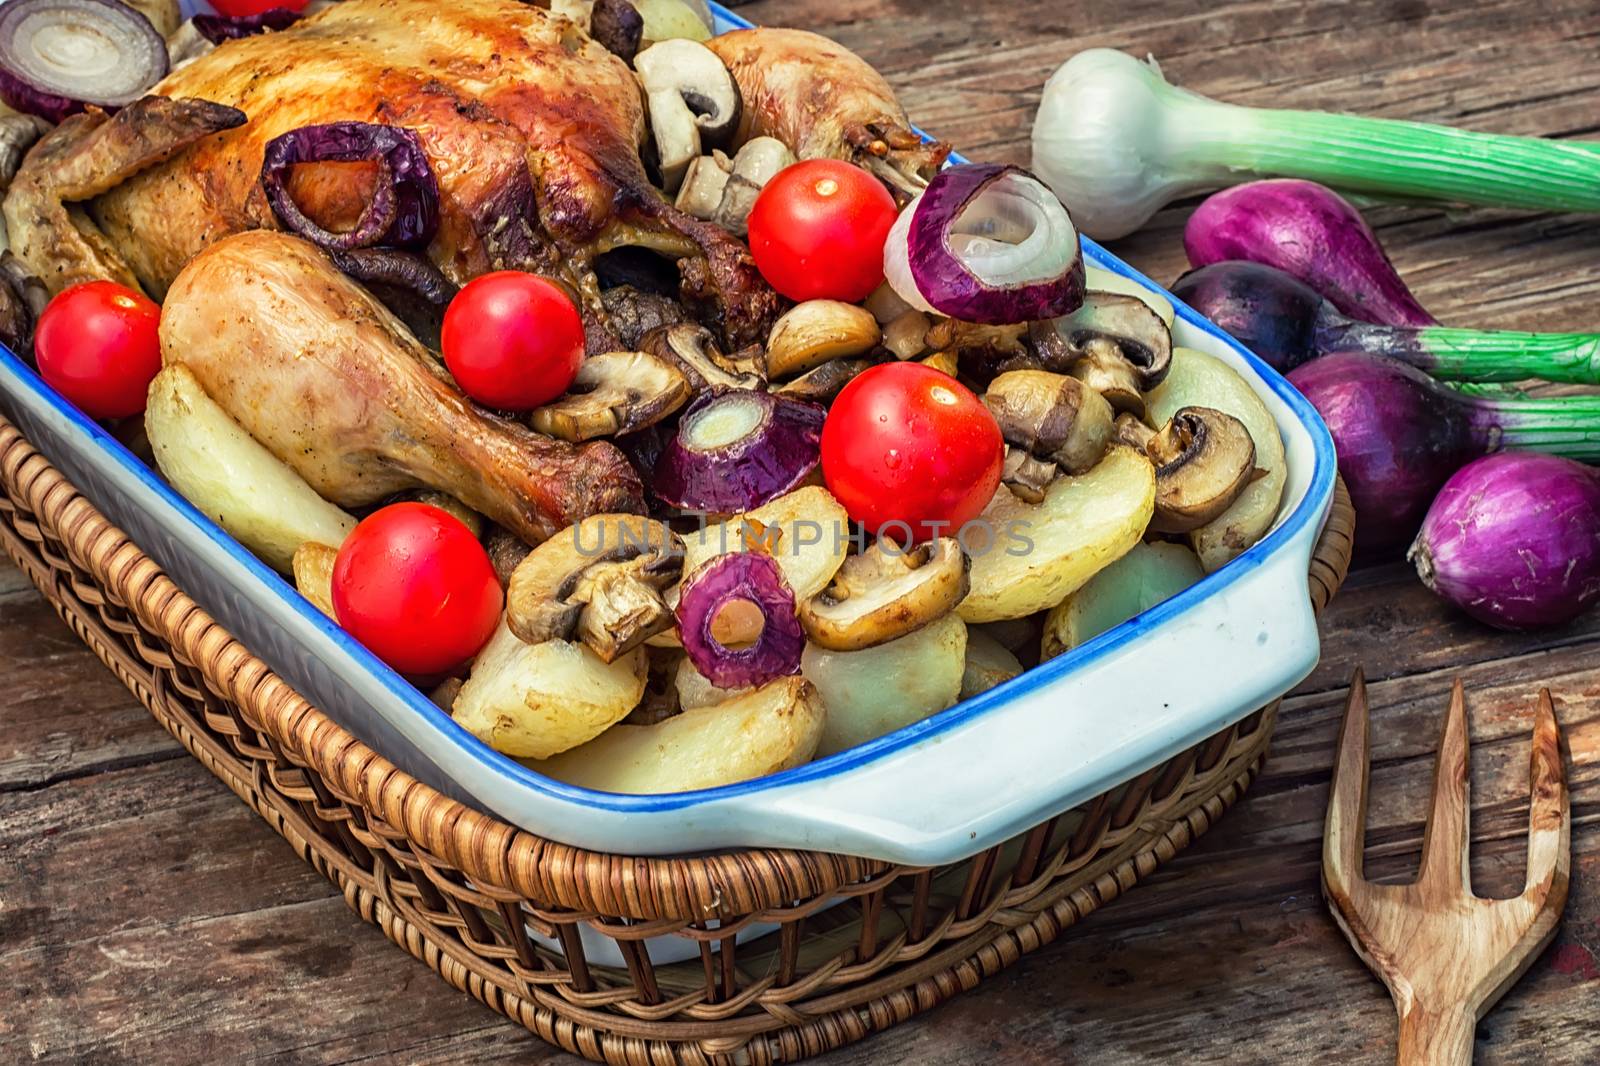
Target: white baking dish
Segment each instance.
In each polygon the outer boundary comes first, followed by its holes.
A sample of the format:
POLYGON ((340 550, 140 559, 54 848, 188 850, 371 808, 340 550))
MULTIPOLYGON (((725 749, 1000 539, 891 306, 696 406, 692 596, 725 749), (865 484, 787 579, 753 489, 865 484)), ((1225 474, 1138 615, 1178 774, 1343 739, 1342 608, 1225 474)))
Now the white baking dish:
MULTIPOLYGON (((1333 443, 1312 408, 1280 376, 1176 300, 1175 342, 1223 358, 1250 379, 1277 419, 1286 446, 1290 474, 1279 519, 1269 535, 1236 560, 1183 593, 1084 645, 974 699, 858 748, 757 781, 679 795, 625 796, 587 791, 547 779, 487 747, 349 637, 286 583, 176 494, 106 432, 72 408, 11 353, 0 349, 0 403, 36 446, 210 613, 307 698, 399 767, 453 797, 548 838, 600 850, 654 855, 746 846, 794 847, 855 854, 913 864, 947 863, 995 844, 1126 780, 1224 728, 1292 687, 1314 667, 1320 650, 1305 583, 1311 553, 1331 503, 1335 473, 1333 443)), ((1088 261, 1162 290, 1086 239, 1088 261)), ((719 8, 722 30, 747 24, 719 8)))

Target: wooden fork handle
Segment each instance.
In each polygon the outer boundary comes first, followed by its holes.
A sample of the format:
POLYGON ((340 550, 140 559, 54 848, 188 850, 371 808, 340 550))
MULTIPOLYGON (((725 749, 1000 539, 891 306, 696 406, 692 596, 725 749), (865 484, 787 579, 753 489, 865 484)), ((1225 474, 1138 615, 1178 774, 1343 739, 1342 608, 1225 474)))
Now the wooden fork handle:
POLYGON ((1471 1066, 1475 1039, 1476 1019, 1471 1010, 1459 1005, 1438 1011, 1414 1003, 1400 1012, 1397 1066, 1471 1066))

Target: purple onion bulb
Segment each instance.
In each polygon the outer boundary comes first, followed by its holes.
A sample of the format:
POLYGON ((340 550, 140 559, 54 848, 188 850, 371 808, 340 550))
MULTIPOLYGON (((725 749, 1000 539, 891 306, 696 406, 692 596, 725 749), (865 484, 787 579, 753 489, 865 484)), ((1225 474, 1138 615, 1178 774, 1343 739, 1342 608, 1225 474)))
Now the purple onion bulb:
POLYGON ((1533 453, 1507 452, 1476 459, 1450 477, 1432 504, 1409 554, 1424 583, 1442 598, 1485 623, 1504 629, 1524 629, 1565 624, 1600 600, 1600 471, 1569 459, 1533 453))

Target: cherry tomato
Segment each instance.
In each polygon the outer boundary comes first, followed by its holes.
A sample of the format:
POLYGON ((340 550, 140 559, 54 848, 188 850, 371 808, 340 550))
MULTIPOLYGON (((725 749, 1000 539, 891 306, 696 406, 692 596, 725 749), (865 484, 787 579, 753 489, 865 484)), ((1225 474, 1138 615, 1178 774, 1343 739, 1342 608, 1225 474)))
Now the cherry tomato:
POLYGON ((583 355, 585 336, 578 309, 562 288, 543 277, 519 271, 501 271, 480 276, 463 287, 448 306, 442 321, 441 346, 444 362, 462 389, 472 398, 489 407, 526 411, 554 400, 567 390, 576 374, 583 355))
POLYGON ((994 417, 971 391, 948 375, 917 363, 888 363, 862 372, 839 393, 825 420, 821 440, 821 462, 827 487, 853 517, 870 530, 902 541, 953 535, 985 509, 999 485, 1003 461, 1003 438, 994 417))
POLYGON ((760 192, 748 218, 749 244, 759 270, 776 291, 793 300, 828 299, 856 302, 865 299, 883 280, 883 247, 898 215, 893 199, 881 182, 863 169, 840 160, 818 159, 792 164, 770 179, 760 192))
POLYGON ((80 283, 61 292, 49 302, 38 320, 34 342, 37 365, 44 380, 92 418, 101 419, 121 418, 144 411, 150 382, 161 369, 158 305, 143 295, 112 281, 80 283))
POLYGON ((211 6, 220 14, 232 17, 254 16, 275 8, 286 8, 295 12, 302 12, 308 5, 310 0, 211 0, 211 6))
POLYGON ((438 507, 409 501, 384 507, 359 522, 338 551, 332 575, 332 599, 338 624, 399 673, 434 677, 458 667, 478 651, 497 627, 503 604, 503 592, 486 552, 463 523, 438 507))

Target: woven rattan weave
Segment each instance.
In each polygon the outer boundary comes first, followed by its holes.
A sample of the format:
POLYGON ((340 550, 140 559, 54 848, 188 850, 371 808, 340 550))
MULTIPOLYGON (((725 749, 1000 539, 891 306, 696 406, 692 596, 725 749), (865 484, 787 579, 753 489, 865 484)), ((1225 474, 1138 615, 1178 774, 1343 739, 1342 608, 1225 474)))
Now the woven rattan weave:
MULTIPOLYGON (((834 1048, 905 1020, 991 975, 1122 893, 1207 829, 1248 786, 1265 757, 1277 704, 1080 807, 953 866, 920 870, 840 855, 764 850, 667 859, 598 854, 544 840, 458 804, 403 773, 309 705, 204 613, 4 420, 0 421, 0 542, 66 621, 179 741, 342 891, 351 908, 448 981, 551 1042, 594 1060, 623 1064, 790 1062, 834 1048), (589 959, 605 938, 615 942, 625 966, 601 966, 589 959), (688 961, 660 963, 662 937, 684 942, 688 961)), ((1354 517, 1342 485, 1310 570, 1310 594, 1320 608, 1336 592, 1348 566, 1354 517)))

